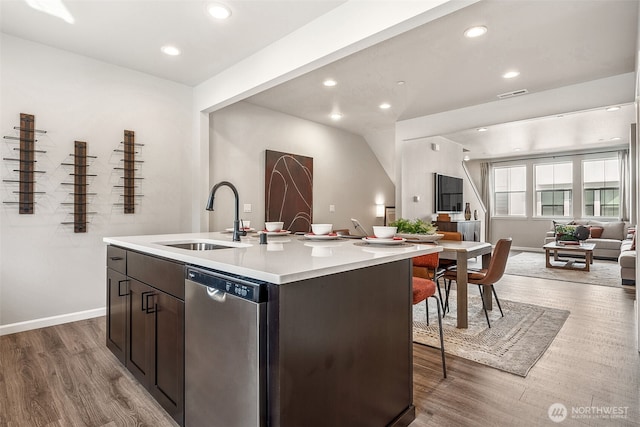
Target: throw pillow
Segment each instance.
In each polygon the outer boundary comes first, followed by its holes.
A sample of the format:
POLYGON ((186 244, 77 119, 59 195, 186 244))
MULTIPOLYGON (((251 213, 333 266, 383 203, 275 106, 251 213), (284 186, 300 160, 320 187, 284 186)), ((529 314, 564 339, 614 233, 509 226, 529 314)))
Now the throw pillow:
POLYGON ((635 250, 636 248, 636 234, 634 233, 631 246, 630 249, 631 250, 635 250))
POLYGON ((601 238, 604 228, 599 226, 591 226, 590 228, 591 234, 591 238, 601 238))
POLYGON ((595 221, 590 221, 590 225, 595 226, 599 226, 603 228, 603 232, 600 238, 605 239, 624 240, 625 236, 626 224, 621 221, 612 221, 608 222, 602 221, 597 221, 593 220, 595 221))

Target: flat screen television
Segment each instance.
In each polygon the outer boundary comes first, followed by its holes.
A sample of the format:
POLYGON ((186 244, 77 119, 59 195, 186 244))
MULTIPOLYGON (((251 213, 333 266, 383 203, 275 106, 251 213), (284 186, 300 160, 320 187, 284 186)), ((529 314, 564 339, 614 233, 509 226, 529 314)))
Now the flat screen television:
POLYGON ((439 174, 435 172, 435 204, 436 212, 453 212, 458 213, 463 211, 463 179, 439 174))

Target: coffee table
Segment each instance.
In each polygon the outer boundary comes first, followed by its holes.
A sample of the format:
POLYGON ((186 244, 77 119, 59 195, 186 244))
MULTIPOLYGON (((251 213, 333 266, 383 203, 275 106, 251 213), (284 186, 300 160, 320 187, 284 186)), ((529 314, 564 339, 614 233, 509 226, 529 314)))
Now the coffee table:
POLYGON ((554 241, 546 244, 543 247, 545 250, 546 268, 561 268, 575 270, 590 271, 590 266, 593 262, 593 249, 595 248, 595 244, 589 243, 580 243, 579 245, 561 244, 554 241), (583 254, 585 259, 583 261, 579 259, 561 259, 558 252, 569 253, 583 254), (552 264, 550 258, 552 251, 554 262, 562 262, 562 265, 552 264), (577 264, 584 264, 583 268, 575 265, 577 264))

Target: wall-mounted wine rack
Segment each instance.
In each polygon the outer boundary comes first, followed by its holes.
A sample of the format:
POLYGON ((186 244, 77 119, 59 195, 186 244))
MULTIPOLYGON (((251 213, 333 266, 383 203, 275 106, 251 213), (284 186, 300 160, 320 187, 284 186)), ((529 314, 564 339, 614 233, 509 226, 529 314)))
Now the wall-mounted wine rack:
POLYGON ((45 153, 46 151, 35 149, 35 133, 46 133, 46 131, 35 129, 35 116, 30 114, 20 113, 20 126, 13 129, 19 130, 19 137, 11 136, 4 136, 4 139, 13 140, 18 140, 20 145, 13 149, 19 151, 19 158, 4 157, 3 160, 10 161, 18 163, 18 168, 12 170, 19 173, 19 179, 3 179, 3 182, 12 183, 18 183, 18 191, 14 191, 18 196, 18 201, 4 201, 5 204, 19 204, 19 214, 34 214, 35 210, 35 194, 44 194, 44 192, 35 192, 36 179, 35 178, 36 174, 43 174, 46 172, 35 169, 35 163, 38 161, 34 158, 36 153, 45 153))
POLYGON ((87 173, 88 164, 86 159, 90 158, 94 159, 98 157, 87 155, 87 143, 83 141, 75 141, 74 146, 74 154, 69 154, 74 159, 73 163, 63 163, 61 165, 74 166, 74 172, 69 174, 74 177, 73 183, 61 183, 64 185, 72 185, 73 187, 73 202, 63 202, 62 205, 72 205, 74 218, 73 222, 64 222, 61 224, 70 225, 74 225, 74 233, 81 233, 87 232, 88 222, 87 215, 96 213, 87 211, 88 202, 86 198, 94 193, 87 193, 88 182, 87 177, 94 177, 98 175, 87 173))
POLYGON ((136 185, 136 182, 144 178, 136 176, 137 169, 137 165, 144 162, 136 159, 136 154, 140 154, 135 148, 144 146, 144 144, 135 143, 135 132, 130 130, 125 130, 124 133, 123 149, 116 149, 115 152, 120 152, 124 153, 123 160, 123 166, 114 168, 115 169, 124 171, 123 180, 123 184, 114 186, 117 188, 123 188, 123 202, 115 205, 124 205, 124 214, 135 214, 136 198, 142 197, 142 194, 136 194, 136 189, 140 187, 136 185))

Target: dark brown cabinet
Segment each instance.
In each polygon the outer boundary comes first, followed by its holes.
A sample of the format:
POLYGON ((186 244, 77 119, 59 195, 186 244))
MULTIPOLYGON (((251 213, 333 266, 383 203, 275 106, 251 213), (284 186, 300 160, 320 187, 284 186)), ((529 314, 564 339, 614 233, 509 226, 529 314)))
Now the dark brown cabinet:
POLYGON ((463 235, 463 240, 468 241, 480 241, 480 234, 481 222, 478 220, 470 220, 466 221, 435 221, 434 223, 438 228, 438 230, 443 231, 459 232, 463 235))
POLYGON ((120 248, 109 246, 107 250, 107 302, 106 345, 117 358, 124 364, 126 357, 127 325, 127 305, 129 300, 128 283, 126 276, 126 251, 120 248))
POLYGON ((184 418, 184 266, 179 263, 118 248, 109 247, 107 257, 107 346, 126 367, 176 421, 182 425, 184 418), (126 275, 114 269, 112 257, 124 258, 126 275))

